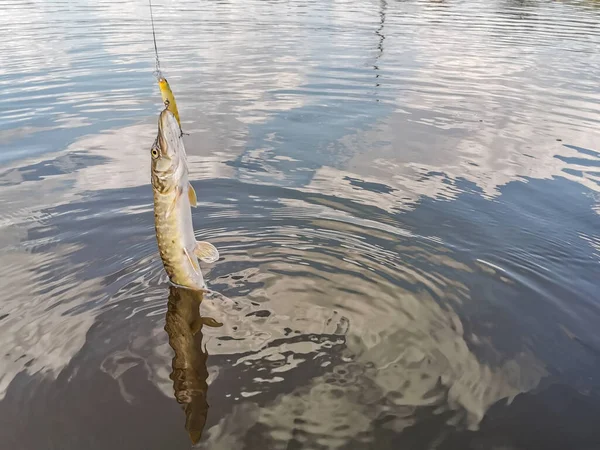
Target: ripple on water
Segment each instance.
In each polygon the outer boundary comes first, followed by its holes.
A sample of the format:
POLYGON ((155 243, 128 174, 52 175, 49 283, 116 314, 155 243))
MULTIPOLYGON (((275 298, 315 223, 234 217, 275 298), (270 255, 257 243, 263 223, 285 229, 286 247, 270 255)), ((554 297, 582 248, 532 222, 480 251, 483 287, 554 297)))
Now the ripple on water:
MULTIPOLYGON (((371 421, 383 413, 400 416, 398 427, 408 426, 406 408, 438 407, 453 412, 471 426, 476 426, 489 406, 497 400, 533 388, 544 373, 543 365, 530 354, 518 355, 500 364, 484 364, 469 350, 473 337, 467 337, 458 310, 471 300, 468 279, 477 268, 472 261, 459 259, 442 241, 397 230, 376 229, 369 222, 342 212, 349 207, 332 197, 325 204, 286 199, 282 189, 277 197, 263 197, 250 186, 244 188, 258 200, 249 205, 242 202, 235 212, 213 206, 202 212, 202 238, 212 240, 222 251, 221 260, 206 273, 215 294, 205 299, 203 311, 224 324, 223 328, 206 330, 208 354, 231 361, 220 372, 245 367, 240 383, 255 401, 282 393, 277 382, 265 383, 252 380, 302 375, 301 387, 287 386, 292 398, 281 397, 283 411, 290 400, 309 417, 315 414, 338 414, 338 434, 349 439, 369 429, 371 421), (236 219, 228 228, 219 227, 227 214, 236 219), (270 222, 261 219, 267 208, 276 213, 270 222), (331 393, 321 392, 323 386, 338 386, 331 393), (340 411, 356 411, 347 416, 340 411), (315 397, 326 403, 314 403, 315 397), (354 424, 357 414, 363 418, 354 424)), ((142 318, 160 329, 165 311, 165 276, 154 248, 154 238, 144 220, 140 220, 140 227, 119 228, 119 221, 132 224, 145 217, 151 221, 151 211, 133 207, 128 215, 111 217, 111 223, 122 231, 112 236, 114 248, 135 249, 138 258, 124 265, 128 268, 112 272, 111 257, 102 256, 105 228, 96 226, 97 216, 83 214, 71 203, 76 225, 69 213, 52 215, 31 235, 41 240, 60 229, 62 243, 41 247, 30 241, 34 253, 47 262, 35 264, 36 277, 17 298, 35 298, 26 315, 31 326, 44 325, 44 333, 27 332, 38 344, 21 345, 27 357, 15 364, 37 371, 93 368, 84 353, 76 362, 69 361, 83 346, 94 345, 113 362, 102 363, 103 369, 119 380, 134 361, 143 361, 151 377, 166 395, 171 391, 164 370, 169 352, 158 331, 138 335, 142 318), (51 297, 55 305, 44 314, 33 313, 51 297), (93 342, 89 342, 92 323, 98 330, 93 342), (86 235, 77 234, 77 229, 87 229, 86 235), (126 349, 116 351, 129 341, 126 349), (62 361, 54 352, 63 354, 62 361)), ((261 412, 258 422, 274 428, 291 426, 298 414, 285 415, 277 402, 261 412)), ((23 327, 24 308, 21 301, 0 326, 15 329, 23 327)), ((334 439, 326 434, 332 430, 320 418, 313 439, 334 439)), ((127 259, 125 252, 114 256, 114 268, 127 259)), ((111 202, 100 194, 96 202, 111 202)))
POLYGON ((150 76, 153 60, 146 3, 108 1, 94 4, 47 2, 43 5, 3 2, 7 17, 0 32, 8 50, 0 54, 0 144, 9 149, 2 152, 0 232, 3 300, 0 315, 0 418, 14 448, 43 448, 49 441, 80 448, 118 448, 113 436, 143 448, 189 448, 183 429, 204 448, 379 448, 380 440, 422 432, 435 440, 448 433, 481 427, 492 408, 556 382, 589 394, 597 391, 597 266, 600 259, 598 186, 600 181, 598 145, 598 10, 586 2, 348 2, 192 2, 158 5, 160 55, 181 106, 193 183, 201 199, 193 217, 198 237, 216 243, 222 258, 204 270, 212 292, 202 299, 200 323, 194 300, 170 289, 156 249, 146 155, 155 133, 155 119, 128 127, 122 124, 155 114, 157 91, 150 76))

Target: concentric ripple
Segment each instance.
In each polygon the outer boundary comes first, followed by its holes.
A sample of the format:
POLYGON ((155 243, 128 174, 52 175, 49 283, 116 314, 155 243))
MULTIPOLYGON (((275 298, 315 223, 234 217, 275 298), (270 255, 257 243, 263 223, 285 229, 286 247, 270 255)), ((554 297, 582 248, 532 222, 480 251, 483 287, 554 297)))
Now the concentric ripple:
POLYGON ((600 95, 600 10, 594 1, 535 2, 506 0, 406 1, 195 1, 154 3, 161 63, 177 97, 192 182, 200 200, 192 215, 197 238, 215 243, 222 258, 203 269, 211 292, 202 296, 170 285, 156 249, 148 152, 154 139, 160 97, 152 75, 154 59, 147 2, 27 2, 12 0, 1 4, 5 52, 0 52, 0 260, 4 271, 0 281, 0 442, 12 449, 230 449, 439 449, 597 449, 600 408, 599 270, 600 258, 600 95))
MULTIPOLYGON (((209 407, 196 438, 205 433, 202 446, 241 445, 248 439, 260 439, 277 449, 293 439, 309 447, 341 448, 347 445, 368 445, 382 428, 399 433, 421 421, 428 422, 442 415, 449 427, 477 429, 491 405, 535 388, 550 373, 546 363, 539 358, 536 340, 543 337, 543 329, 529 328, 523 338, 505 336, 524 317, 495 317, 493 324, 484 309, 495 309, 493 291, 501 292, 506 303, 529 289, 521 277, 449 244, 441 236, 415 234, 410 217, 388 215, 380 226, 369 218, 371 209, 360 203, 329 196, 217 180, 198 183, 195 188, 205 196, 194 216, 200 238, 210 240, 221 250, 221 259, 205 271, 212 293, 202 301, 201 314, 223 324, 219 327, 204 327, 196 350, 205 348, 209 407), (237 198, 219 203, 210 200, 238 191, 237 198), (396 219, 396 228, 385 224, 396 219)), ((129 214, 110 217, 112 248, 124 249, 114 260, 126 261, 126 251, 134 251, 139 256, 117 269, 104 249, 106 226, 96 226, 99 205, 110 210, 113 194, 100 192, 81 202, 58 208, 28 232, 31 255, 49 261, 35 266, 40 288, 32 285, 15 298, 21 304, 1 322, 14 335, 13 351, 5 356, 14 368, 5 372, 4 394, 9 402, 17 374, 25 369, 32 376, 57 377, 51 388, 68 396, 75 378, 84 383, 99 371, 117 382, 120 395, 128 404, 152 406, 142 396, 153 387, 171 399, 173 382, 169 380, 171 350, 163 329, 167 312, 168 284, 155 248, 147 188, 133 188, 123 196, 130 199, 129 214), (31 326, 44 326, 43 332, 22 328, 23 298, 53 299, 46 312, 31 321, 31 326), (149 384, 140 391, 138 370, 143 370, 149 384), (42 245, 60 230, 60 244, 42 245), (71 267, 72 274, 63 273, 55 267, 71 267), (26 333, 37 341, 24 341, 19 336, 26 333)), ((30 408, 48 408, 50 400, 40 393, 30 408)), ((30 304, 29 318, 35 318, 41 304, 30 304)), ((559 345, 573 345, 567 338, 559 345)), ((437 224, 451 219, 439 217, 437 224)))

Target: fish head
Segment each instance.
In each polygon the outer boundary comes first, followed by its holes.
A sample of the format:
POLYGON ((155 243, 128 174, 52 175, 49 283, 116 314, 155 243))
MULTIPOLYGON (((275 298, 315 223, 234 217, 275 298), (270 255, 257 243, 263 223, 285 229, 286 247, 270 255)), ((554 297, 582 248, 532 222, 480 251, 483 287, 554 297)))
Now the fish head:
POLYGON ((158 122, 158 133, 155 141, 151 149, 151 159, 152 183, 155 189, 162 193, 168 192, 175 188, 183 175, 183 171, 186 166, 186 158, 181 129, 176 118, 171 111, 166 108, 161 112, 158 122))

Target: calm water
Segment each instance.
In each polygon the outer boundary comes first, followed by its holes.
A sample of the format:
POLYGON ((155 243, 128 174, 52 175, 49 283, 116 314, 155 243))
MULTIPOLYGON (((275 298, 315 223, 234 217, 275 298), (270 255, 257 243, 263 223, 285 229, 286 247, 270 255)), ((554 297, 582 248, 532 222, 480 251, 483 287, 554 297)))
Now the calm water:
POLYGON ((152 72, 154 59, 147 2, 3 0, 0 4, 0 205, 0 449, 145 449, 208 449, 278 449, 598 450, 600 444, 600 5, 597 1, 425 0, 156 1, 155 15, 162 65, 178 100, 199 208, 193 210, 196 235, 217 245, 222 259, 203 269, 212 293, 204 297, 170 287, 157 251, 149 173, 150 147, 156 134, 160 97, 152 72))

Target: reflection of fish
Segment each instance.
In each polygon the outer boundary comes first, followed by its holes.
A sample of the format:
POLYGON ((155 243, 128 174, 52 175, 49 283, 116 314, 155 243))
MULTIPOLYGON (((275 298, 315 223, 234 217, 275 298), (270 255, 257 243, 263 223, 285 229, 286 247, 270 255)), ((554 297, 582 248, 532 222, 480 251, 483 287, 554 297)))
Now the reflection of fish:
POLYGON ((199 264, 198 259, 210 263, 220 258, 217 249, 210 243, 196 241, 192 225, 191 206, 196 206, 196 194, 188 179, 188 165, 181 130, 175 116, 167 107, 161 112, 158 123, 158 135, 151 150, 152 161, 151 174, 154 196, 154 211, 156 235, 160 254, 166 271, 173 283, 194 289, 205 289, 206 287, 199 264))
POLYGON ((194 445, 200 440, 206 421, 209 406, 207 402, 207 383, 208 373, 206 365, 207 353, 202 350, 202 334, 201 330, 203 325, 214 326, 221 326, 214 319, 200 317, 199 308, 203 298, 202 293, 170 285, 170 291, 165 329, 169 337, 169 345, 173 348, 175 355, 172 361, 172 372, 170 377, 173 382, 176 400, 185 407, 186 423, 185 427, 194 445))

